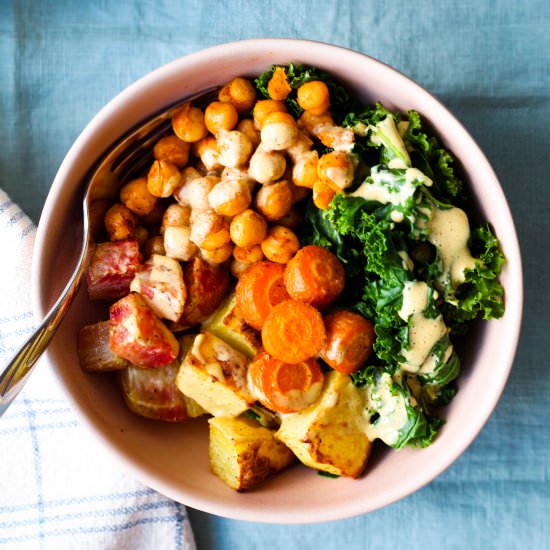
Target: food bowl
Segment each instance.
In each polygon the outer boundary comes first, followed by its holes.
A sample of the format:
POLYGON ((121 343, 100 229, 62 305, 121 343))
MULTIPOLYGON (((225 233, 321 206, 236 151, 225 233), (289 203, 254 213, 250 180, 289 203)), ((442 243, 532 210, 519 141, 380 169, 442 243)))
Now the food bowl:
POLYGON ((87 374, 80 369, 77 356, 77 336, 80 326, 100 320, 101 309, 89 302, 86 292, 82 290, 46 354, 79 417, 107 450, 145 484, 182 503, 213 514, 245 520, 281 523, 305 523, 340 519, 375 510, 408 495, 432 480, 459 457, 482 429, 502 393, 512 365, 520 330, 523 291, 520 254, 514 225, 506 199, 491 166, 468 132, 437 99, 404 75, 374 59, 347 49, 311 41, 276 39, 245 40, 218 46, 183 57, 150 73, 120 93, 97 114, 73 144, 60 167, 47 198, 38 229, 33 266, 32 290, 36 316, 42 317, 54 301, 73 268, 80 248, 80 212, 79 185, 96 159, 114 140, 143 118, 192 93, 224 83, 239 75, 257 75, 276 63, 300 62, 322 68, 351 88, 365 102, 382 101, 390 110, 418 110, 459 162, 480 216, 492 223, 507 259, 500 280, 505 289, 506 311, 502 319, 479 323, 464 345, 462 373, 458 381, 459 392, 444 412, 446 423, 434 443, 426 449, 406 449, 399 451, 377 449, 361 479, 327 479, 304 467, 294 466, 248 493, 235 493, 209 471, 207 424, 202 418, 175 425, 146 420, 130 413, 110 377, 87 374))

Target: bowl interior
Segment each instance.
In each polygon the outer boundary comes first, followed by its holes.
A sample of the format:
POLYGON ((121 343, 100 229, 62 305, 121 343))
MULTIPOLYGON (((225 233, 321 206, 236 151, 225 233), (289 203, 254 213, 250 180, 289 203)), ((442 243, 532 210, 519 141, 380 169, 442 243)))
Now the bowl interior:
POLYGON ((448 420, 434 444, 426 449, 395 452, 376 449, 365 475, 359 480, 330 480, 300 466, 292 468, 247 494, 236 494, 209 472, 207 424, 201 419, 174 426, 139 418, 128 411, 110 376, 85 374, 79 368, 76 350, 78 329, 85 324, 106 317, 105 309, 90 303, 82 290, 47 354, 82 421, 141 481, 174 499, 201 510, 233 518, 272 522, 317 522, 347 517, 382 507, 416 490, 444 470, 464 451, 483 426, 497 402, 508 377, 518 340, 522 303, 521 262, 514 225, 503 192, 486 158, 460 123, 431 95, 400 73, 364 55, 341 48, 313 42, 290 40, 254 40, 222 45, 180 59, 140 79, 109 103, 88 125, 68 153, 54 181, 40 221, 33 267, 33 294, 36 316, 43 316, 64 285, 77 258, 80 245, 78 188, 80 181, 98 155, 125 130, 150 113, 190 93, 229 81, 233 76, 259 74, 273 63, 300 62, 320 67, 343 81, 366 101, 381 100, 388 108, 400 110, 416 109, 429 120, 431 126, 460 162, 482 215, 494 226, 508 260, 501 278, 506 291, 506 313, 502 319, 481 324, 476 335, 465 342, 464 371, 459 380, 459 393, 445 412, 448 420))

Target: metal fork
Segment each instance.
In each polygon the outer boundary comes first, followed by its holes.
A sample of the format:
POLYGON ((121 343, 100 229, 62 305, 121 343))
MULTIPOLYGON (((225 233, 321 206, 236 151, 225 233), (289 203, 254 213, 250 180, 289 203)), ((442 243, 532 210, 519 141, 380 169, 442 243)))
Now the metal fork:
POLYGON ((80 254, 74 271, 61 294, 40 325, 16 354, 0 374, 0 417, 4 413, 24 386, 34 366, 51 341, 78 292, 88 261, 93 242, 93 237, 90 224, 92 203, 97 200, 103 199, 107 196, 114 196, 123 184, 139 174, 151 163, 153 146, 156 141, 170 132, 172 113, 189 101, 202 106, 216 97, 217 88, 211 88, 179 100, 161 111, 155 113, 136 125, 114 142, 97 161, 82 182, 83 188, 83 242, 80 254))

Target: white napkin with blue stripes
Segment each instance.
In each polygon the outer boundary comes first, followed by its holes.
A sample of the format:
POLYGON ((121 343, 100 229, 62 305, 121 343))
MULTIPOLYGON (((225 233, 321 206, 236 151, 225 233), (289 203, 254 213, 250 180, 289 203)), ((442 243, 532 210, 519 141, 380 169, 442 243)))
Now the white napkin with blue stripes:
MULTIPOLYGON (((134 550, 195 549, 195 543, 185 507, 144 486, 121 470, 94 442, 72 413, 47 362, 38 364, 28 383, 0 421, 0 549, 56 549, 130 549, 134 550)), ((34 321, 30 305, 29 290, 30 268, 35 229, 28 217, 0 189, 0 239, 3 259, 0 271, 0 366, 3 367, 32 331, 34 321)))

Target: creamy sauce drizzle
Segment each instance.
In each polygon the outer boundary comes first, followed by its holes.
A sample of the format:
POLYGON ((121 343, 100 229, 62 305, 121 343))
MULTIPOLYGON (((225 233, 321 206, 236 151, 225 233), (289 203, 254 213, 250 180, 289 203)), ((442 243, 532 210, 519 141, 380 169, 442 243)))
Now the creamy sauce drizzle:
POLYGON ((373 441, 378 438, 387 444, 392 445, 396 443, 399 436, 399 431, 407 424, 407 411, 405 401, 403 395, 398 392, 394 395, 390 390, 393 382, 389 373, 383 373, 378 383, 370 387, 367 393, 367 398, 370 405, 380 416, 376 422, 372 423, 368 422, 365 426, 366 434, 369 440, 373 441))
POLYGON ((431 213, 431 218, 427 225, 429 231, 428 240, 438 249, 442 264, 442 273, 438 280, 444 289, 450 282, 451 287, 455 288, 464 281, 464 269, 472 269, 475 265, 475 260, 471 255, 467 245, 470 234, 469 222, 465 212, 459 208, 441 209, 434 207, 431 213))
POLYGON ((371 137, 371 141, 376 145, 380 144, 384 144, 391 149, 396 149, 399 155, 406 166, 410 166, 411 163, 409 154, 399 133, 393 117, 389 114, 373 128, 374 131, 371 137))
POLYGON ((441 315, 434 319, 424 317, 424 311, 428 305, 428 295, 429 287, 425 282, 415 281, 408 281, 405 285, 403 291, 403 303, 398 315, 404 320, 409 322, 409 349, 402 349, 401 353, 406 361, 400 364, 402 370, 413 373, 428 372, 435 367, 435 358, 431 352, 435 344, 449 332, 441 315))

